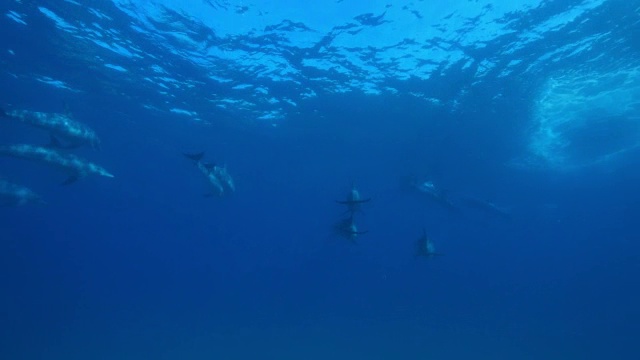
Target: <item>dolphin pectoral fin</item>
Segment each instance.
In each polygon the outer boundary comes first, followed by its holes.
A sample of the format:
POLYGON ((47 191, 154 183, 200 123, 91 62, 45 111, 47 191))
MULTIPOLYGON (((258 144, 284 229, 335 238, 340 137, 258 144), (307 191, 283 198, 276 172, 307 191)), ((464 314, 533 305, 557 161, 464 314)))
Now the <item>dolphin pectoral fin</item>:
POLYGON ((201 153, 183 153, 184 156, 190 159, 195 161, 199 161, 203 158, 204 154, 204 152, 199 152, 201 153))
POLYGON ((60 185, 69 185, 75 183, 79 178, 79 176, 77 175, 71 175, 60 185))
POLYGON ((64 148, 64 147, 61 142, 57 137, 52 134, 50 134, 50 141, 47 147, 58 149, 60 149, 64 148))
POLYGON ((69 150, 78 148, 82 146, 82 142, 76 142, 66 143, 60 140, 59 138, 52 134, 50 134, 50 141, 47 145, 46 147, 54 149, 69 150))

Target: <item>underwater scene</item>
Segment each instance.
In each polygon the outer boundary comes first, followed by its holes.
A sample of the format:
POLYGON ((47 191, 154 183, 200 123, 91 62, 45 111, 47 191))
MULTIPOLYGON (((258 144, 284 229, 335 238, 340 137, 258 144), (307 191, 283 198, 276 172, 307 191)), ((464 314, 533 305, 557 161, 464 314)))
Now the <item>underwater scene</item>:
POLYGON ((436 360, 640 359, 640 0, 323 0, 3 0, 0 9, 0 360, 211 360, 431 359, 436 360))

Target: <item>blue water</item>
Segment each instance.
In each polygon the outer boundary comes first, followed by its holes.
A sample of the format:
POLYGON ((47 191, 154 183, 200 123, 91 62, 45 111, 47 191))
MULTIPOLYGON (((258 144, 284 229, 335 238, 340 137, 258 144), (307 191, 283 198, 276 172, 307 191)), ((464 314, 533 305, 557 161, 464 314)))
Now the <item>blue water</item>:
MULTIPOLYGON (((88 176, 63 187, 66 174, 41 164, 1 156, 0 177, 33 190, 47 203, 0 207, 0 359, 638 359, 640 331, 640 190, 640 45, 640 2, 612 0, 512 1, 327 1, 312 5, 294 1, 134 1, 8 0, 0 3, 0 108, 65 113, 95 130, 103 141, 100 151, 81 146, 71 152, 108 169, 115 177, 88 176), (183 154, 203 151, 207 160, 227 166, 238 191, 220 197, 202 196, 210 190, 202 175, 183 154), (354 217, 361 234, 355 244, 334 231, 334 225, 346 215, 340 204, 353 185, 370 200, 354 217), (450 208, 412 187, 410 179, 435 183, 453 204, 450 208), (416 258, 414 244, 424 229, 442 256, 416 258), (503 212, 480 205, 492 203, 503 212)), ((0 124, 0 143, 46 145, 48 132, 5 119, 0 124)))

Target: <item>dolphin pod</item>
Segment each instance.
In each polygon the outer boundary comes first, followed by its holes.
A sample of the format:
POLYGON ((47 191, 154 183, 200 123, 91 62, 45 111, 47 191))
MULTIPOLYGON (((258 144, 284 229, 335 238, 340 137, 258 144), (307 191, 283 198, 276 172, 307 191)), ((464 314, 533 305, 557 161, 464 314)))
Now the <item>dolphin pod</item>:
POLYGON ((0 155, 16 158, 34 161, 52 166, 66 172, 69 176, 63 184, 70 184, 81 178, 91 174, 95 174, 112 178, 115 176, 103 168, 93 163, 84 160, 72 154, 68 154, 62 153, 54 149, 26 144, 17 144, 15 145, 6 145, 0 146, 0 155))
POLYGON ((94 131, 86 125, 72 119, 69 115, 57 113, 49 113, 24 110, 17 110, 5 111, 0 108, 0 117, 10 118, 25 124, 46 130, 50 133, 51 139, 50 147, 70 149, 76 148, 86 144, 91 146, 95 149, 100 149, 100 140, 94 131))
MULTIPOLYGON (((346 206, 347 208, 348 217, 340 220, 334 224, 334 232, 350 241, 350 242, 357 245, 357 238, 361 235, 368 233, 368 231, 359 230, 355 223, 355 214, 361 211, 361 205, 370 202, 372 198, 363 198, 357 188, 352 184, 351 189, 344 200, 336 200, 336 203, 346 206)), ((445 191, 438 188, 430 181, 419 182, 414 179, 411 183, 412 188, 426 194, 434 201, 446 209, 451 210, 457 210, 457 206, 449 199, 445 191)), ((421 257, 430 258, 445 255, 436 251, 435 246, 431 238, 427 236, 427 231, 423 228, 422 236, 414 242, 415 257, 421 257)))
MULTIPOLYGON (((0 145, 0 156, 5 156, 32 161, 58 168, 68 174, 68 178, 62 184, 70 184, 89 175, 97 175, 113 178, 112 174, 102 167, 72 154, 60 151, 60 149, 73 149, 87 144, 95 149, 100 149, 100 140, 94 131, 86 125, 74 120, 68 114, 18 110, 5 111, 0 108, 0 118, 19 122, 48 131, 51 137, 51 142, 48 147, 25 144, 0 145)), ((511 216, 509 210, 486 201, 470 197, 452 201, 447 191, 438 187, 433 181, 419 181, 415 179, 411 183, 412 189, 426 196, 429 200, 450 211, 458 212, 460 205, 480 210, 507 219, 511 216)), ((334 231, 356 245, 358 237, 369 232, 359 229, 355 222, 356 213, 361 213, 363 205, 371 201, 371 197, 362 197, 357 188, 352 184, 351 188, 344 199, 334 201, 346 207, 343 218, 335 223, 334 231)), ((203 161, 205 152, 185 153, 183 155, 192 161, 211 187, 211 191, 206 196, 216 195, 221 196, 228 192, 235 192, 235 182, 226 167, 203 161)), ((45 203, 38 194, 26 187, 0 179, 0 205, 16 206, 32 203, 45 203)), ((422 236, 415 241, 415 255, 427 258, 444 255, 435 250, 434 244, 423 228, 422 236)))
MULTIPOLYGON (((14 121, 45 130, 50 134, 50 141, 47 147, 28 144, 6 144, 0 145, 0 156, 4 156, 31 161, 51 166, 64 172, 69 176, 62 184, 66 185, 73 183, 79 179, 92 174, 113 178, 112 174, 102 167, 72 154, 60 151, 76 148, 85 145, 89 145, 95 149, 100 149, 100 140, 94 131, 86 125, 72 119, 70 115, 58 113, 49 113, 26 110, 14 110, 6 111, 0 108, 0 120, 14 121)), ((0 179, 0 203, 7 205, 21 205, 29 203, 45 203, 35 192, 27 188, 0 179)))
POLYGON ((372 198, 362 198, 356 187, 352 183, 351 189, 345 200, 337 200, 336 203, 346 206, 349 217, 339 220, 334 226, 334 231, 339 235, 345 238, 351 242, 357 244, 356 240, 359 236, 367 233, 369 231, 360 231, 355 223, 354 217, 355 213, 361 211, 361 205, 370 201, 372 198))

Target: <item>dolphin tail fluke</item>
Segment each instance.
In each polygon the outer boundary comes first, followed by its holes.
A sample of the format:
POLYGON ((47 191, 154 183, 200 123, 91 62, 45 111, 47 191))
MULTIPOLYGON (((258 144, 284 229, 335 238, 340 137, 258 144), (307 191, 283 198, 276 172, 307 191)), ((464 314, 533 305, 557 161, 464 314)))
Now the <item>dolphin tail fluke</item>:
POLYGON ((79 176, 77 175, 70 175, 64 182, 63 181, 61 185, 65 185, 64 186, 72 184, 76 182, 79 178, 79 176))
POLYGON ((199 152, 201 153, 183 153, 184 156, 192 160, 197 161, 201 161, 201 160, 204 156, 204 152, 199 152))

